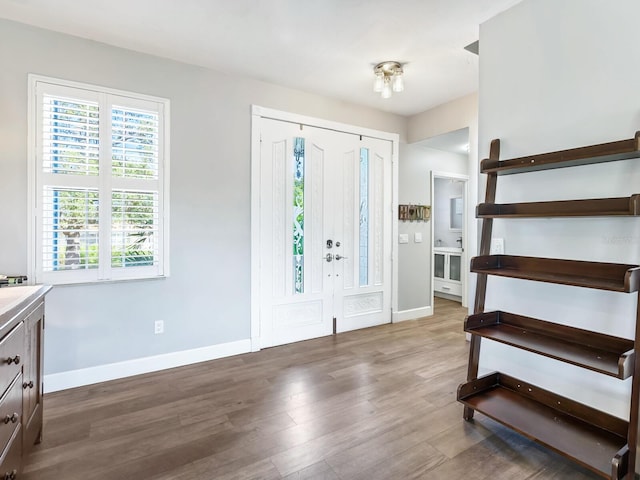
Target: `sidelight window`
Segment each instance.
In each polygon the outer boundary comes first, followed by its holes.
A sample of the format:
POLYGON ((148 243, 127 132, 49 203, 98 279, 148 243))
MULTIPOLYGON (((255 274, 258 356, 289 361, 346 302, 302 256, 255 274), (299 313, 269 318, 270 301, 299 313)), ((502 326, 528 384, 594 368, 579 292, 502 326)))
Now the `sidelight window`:
POLYGON ((304 293, 304 233, 305 207, 304 203, 305 191, 305 139, 297 136, 294 140, 293 163, 294 176, 293 209, 293 251, 294 285, 295 293, 304 293))
POLYGON ((368 286, 369 230, 369 150, 366 148, 360 148, 360 174, 359 189, 360 193, 359 210, 359 282, 360 286, 368 286))

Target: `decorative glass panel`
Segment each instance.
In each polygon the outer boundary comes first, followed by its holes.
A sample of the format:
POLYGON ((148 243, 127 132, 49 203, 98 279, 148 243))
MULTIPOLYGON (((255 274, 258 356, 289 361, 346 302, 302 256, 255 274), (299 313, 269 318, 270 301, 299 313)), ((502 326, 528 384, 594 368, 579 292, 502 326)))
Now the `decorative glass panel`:
POLYGON ((126 267, 155 265, 158 260, 158 194, 154 192, 141 192, 114 190, 112 194, 112 229, 111 234, 112 242, 111 267, 126 267))
POLYGON ((49 187, 45 187, 43 191, 43 271, 56 271, 98 268, 98 191, 87 189, 73 189, 49 187))
POLYGON ((99 108, 97 103, 81 100, 67 99, 45 95, 43 99, 42 116, 42 150, 43 160, 42 165, 44 173, 51 173, 73 175, 98 175, 99 167, 99 108))
POLYGON ((294 166, 293 219, 293 245, 294 293, 304 293, 304 195, 305 191, 304 187, 305 175, 305 139, 297 136, 294 140, 294 166))
POLYGON ((368 267, 369 245, 369 204, 368 200, 369 184, 369 150, 366 148, 360 148, 360 180, 359 219, 359 282, 360 286, 364 286, 368 285, 368 267))

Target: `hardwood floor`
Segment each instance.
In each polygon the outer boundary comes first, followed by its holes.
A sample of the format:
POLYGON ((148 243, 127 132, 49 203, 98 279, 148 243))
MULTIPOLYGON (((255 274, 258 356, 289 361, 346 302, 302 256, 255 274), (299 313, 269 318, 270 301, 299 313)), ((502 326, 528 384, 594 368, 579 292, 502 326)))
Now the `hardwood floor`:
POLYGON ((290 480, 379 479, 469 479, 540 480, 593 479, 599 477, 514 433, 478 413, 472 423, 462 420, 462 407, 455 399, 457 385, 465 380, 468 346, 461 328, 465 312, 457 303, 437 298, 434 316, 273 348, 258 352, 45 395, 44 440, 26 461, 24 480, 96 480, 100 479, 173 480, 282 479, 290 480))

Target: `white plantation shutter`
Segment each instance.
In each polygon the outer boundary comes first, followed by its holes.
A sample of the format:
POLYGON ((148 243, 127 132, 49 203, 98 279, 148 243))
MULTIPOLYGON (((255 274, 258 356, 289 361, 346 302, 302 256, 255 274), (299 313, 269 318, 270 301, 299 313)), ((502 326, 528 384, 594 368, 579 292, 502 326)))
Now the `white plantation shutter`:
POLYGON ((158 192, 141 192, 114 190, 112 194, 112 227, 111 231, 112 247, 112 254, 111 267, 124 267, 157 265, 159 260, 159 231, 158 227, 159 223, 158 192))
POLYGON ((35 148, 35 257, 33 262, 36 282, 69 283, 162 276, 167 274, 167 253, 165 237, 167 233, 167 184, 166 125, 165 112, 168 108, 168 101, 88 86, 33 77, 31 81, 35 99, 35 118, 30 132, 35 148))
POLYGON ((91 102, 69 99, 48 95, 43 95, 42 118, 43 172, 50 173, 88 175, 97 175, 99 162, 99 114, 97 102, 91 102))
POLYGON ((120 106, 113 106, 112 111, 112 175, 119 177, 153 179, 158 179, 158 166, 159 120, 157 112, 142 111, 130 109, 120 106))

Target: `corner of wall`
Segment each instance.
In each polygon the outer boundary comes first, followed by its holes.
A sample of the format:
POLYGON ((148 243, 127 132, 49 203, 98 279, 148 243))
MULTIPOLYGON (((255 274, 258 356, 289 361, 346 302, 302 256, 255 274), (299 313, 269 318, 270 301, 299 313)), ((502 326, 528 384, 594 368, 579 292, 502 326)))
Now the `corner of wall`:
POLYGON ((478 91, 437 106, 424 112, 412 116, 407 119, 407 142, 412 143, 470 126, 470 123, 477 122, 478 114, 478 91))

